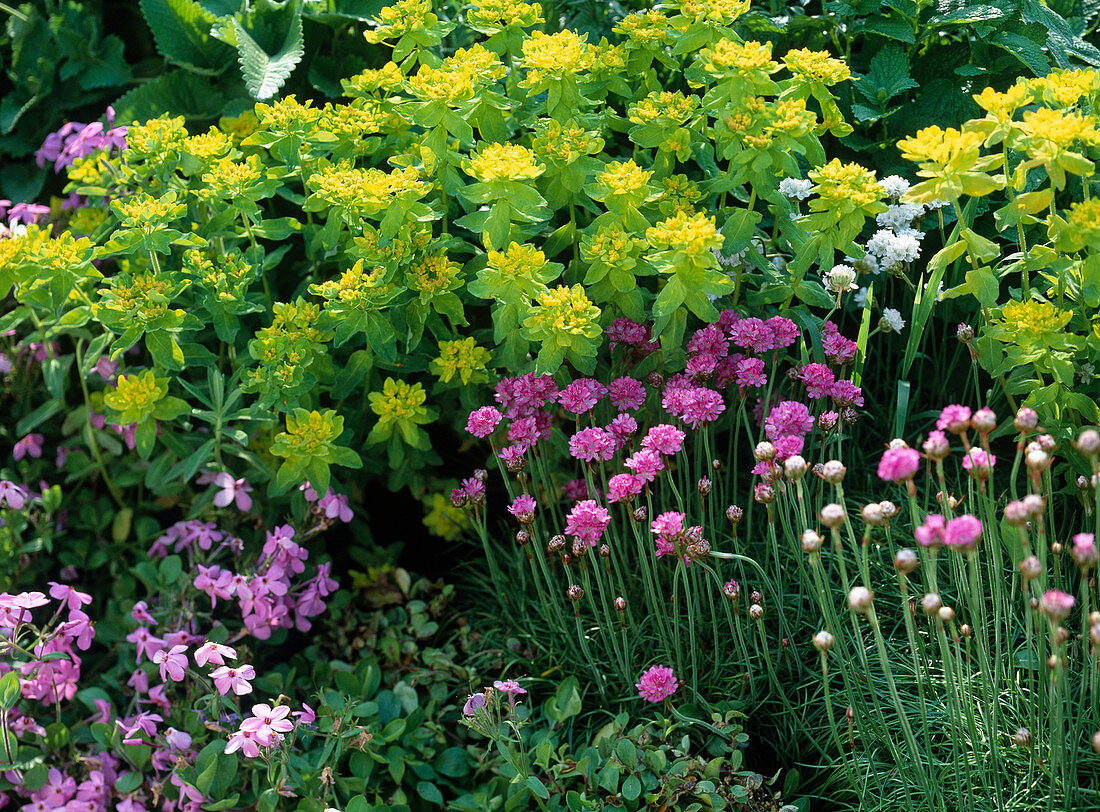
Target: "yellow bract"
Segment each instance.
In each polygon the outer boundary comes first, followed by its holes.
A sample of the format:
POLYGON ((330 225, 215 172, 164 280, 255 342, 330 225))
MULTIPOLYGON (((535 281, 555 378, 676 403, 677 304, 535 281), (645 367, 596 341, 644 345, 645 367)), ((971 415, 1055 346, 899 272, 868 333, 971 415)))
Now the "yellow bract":
POLYGON ((728 39, 722 39, 703 51, 699 56, 706 71, 714 73, 722 73, 733 70, 742 74, 761 73, 768 75, 777 71, 780 67, 772 58, 772 47, 770 42, 763 43, 752 41, 742 43, 728 39))
POLYGON ((715 228, 715 219, 700 212, 680 212, 648 229, 646 235, 650 245, 659 250, 675 250, 696 257, 720 248, 724 240, 715 228))
POLYGON ((467 164, 467 172, 482 182, 506 180, 515 181, 532 179, 540 176, 544 171, 544 167, 539 163, 531 150, 523 146, 512 144, 488 144, 480 150, 478 154, 470 159, 467 164))
POLYGON ((491 357, 489 350, 478 345, 473 337, 466 338, 450 341, 441 341, 439 345, 440 355, 431 362, 429 369, 444 383, 450 382, 457 374, 465 386, 476 380, 485 380, 486 366, 491 357))
POLYGON ((602 330, 598 322, 601 310, 588 299, 582 286, 578 284, 571 286, 559 285, 540 294, 536 304, 524 324, 543 333, 565 333, 594 338, 601 334, 602 330))
POLYGON ((255 108, 262 126, 278 132, 307 132, 312 131, 322 115, 322 111, 312 107, 312 101, 307 99, 304 105, 298 102, 292 94, 268 104, 257 103, 255 108))
POLYGON ((527 88, 540 83, 547 78, 558 78, 589 70, 594 66, 594 48, 586 42, 586 35, 580 35, 570 30, 565 30, 549 36, 541 31, 536 31, 523 42, 522 48, 527 77, 521 85, 527 88))
POLYGON ((104 392, 103 401, 112 410, 123 414, 125 418, 133 417, 139 420, 151 413, 156 404, 167 395, 168 387, 167 382, 157 378, 150 369, 142 374, 126 375, 120 376, 114 388, 109 388, 104 392))
POLYGON ((847 65, 843 60, 830 57, 828 53, 806 49, 796 49, 790 51, 783 57, 783 61, 791 72, 797 75, 801 75, 814 81, 827 85, 832 85, 850 78, 851 72, 847 65))
POLYGON ((373 392, 368 396, 371 408, 379 417, 379 422, 383 424, 406 420, 417 422, 425 422, 419 419, 427 416, 423 406, 427 397, 423 386, 418 382, 414 384, 388 377, 384 382, 382 392, 373 392))
POLYGON ((884 197, 885 193, 876 178, 874 172, 854 163, 843 164, 838 158, 809 172, 807 177, 815 183, 812 191, 829 207, 842 204, 854 205, 860 207, 875 203, 884 197))
POLYGON ((429 295, 453 289, 460 284, 462 269, 461 265, 449 259, 445 251, 424 256, 412 265, 410 275, 410 286, 418 291, 429 295))

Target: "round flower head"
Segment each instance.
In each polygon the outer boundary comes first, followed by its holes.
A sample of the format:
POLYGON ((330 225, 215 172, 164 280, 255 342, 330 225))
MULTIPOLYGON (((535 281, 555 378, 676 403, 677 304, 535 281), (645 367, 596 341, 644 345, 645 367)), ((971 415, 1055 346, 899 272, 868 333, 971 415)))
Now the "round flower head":
POLYGON ((841 264, 834 267, 822 276, 822 283, 828 293, 839 294, 852 290, 858 290, 858 285, 856 284, 857 272, 853 267, 841 264))
POLYGON ((963 435, 970 426, 971 411, 968 407, 960 405, 949 405, 942 410, 936 424, 937 429, 963 435))
POLYGON ((587 462, 600 461, 609 461, 615 454, 615 444, 613 436, 604 429, 597 427, 589 427, 579 431, 570 438, 569 445, 571 455, 576 459, 587 462))
POLYGON ((974 550, 982 534, 982 522, 971 514, 964 514, 947 521, 943 531, 943 542, 945 546, 952 547, 966 551, 974 550))
POLYGON ((944 543, 944 531, 946 524, 946 520, 942 515, 936 514, 929 514, 922 525, 917 527, 914 532, 916 539, 921 546, 926 547, 938 547, 944 543))
POLYGON ((493 407, 486 406, 478 409, 470 414, 466 428, 469 433, 478 438, 485 438, 491 434, 502 419, 501 413, 493 407))
POLYGON ((1073 536, 1071 553, 1075 561, 1082 570, 1088 570, 1097 563, 1098 555, 1093 533, 1080 533, 1073 536))
POLYGON ((642 447, 667 456, 675 455, 681 450, 685 436, 684 432, 669 424, 658 424, 650 429, 642 442, 642 447))
POLYGON ((600 507, 595 500, 588 499, 580 501, 572 508, 567 517, 565 532, 591 547, 596 546, 610 523, 610 515, 606 508, 600 507))
POLYGON ((963 468, 967 470, 974 477, 981 480, 988 479, 996 461, 996 457, 980 448, 976 447, 971 447, 962 461, 963 468))
POLYGON ((645 480, 635 475, 623 473, 612 476, 608 481, 608 499, 612 502, 629 502, 642 492, 645 485, 645 480))
POLYGON ((640 698, 650 702, 659 702, 673 695, 678 689, 679 683, 672 669, 665 666, 655 665, 644 671, 636 685, 640 698))
POLYGON ((1049 590, 1043 594, 1040 603, 1040 611, 1055 623, 1067 619, 1075 604, 1075 600, 1073 596, 1059 590, 1049 590))
POLYGON ((920 461, 920 455, 915 449, 905 448, 890 448, 884 454, 878 466, 878 475, 881 479, 897 483, 912 479, 919 467, 920 461))

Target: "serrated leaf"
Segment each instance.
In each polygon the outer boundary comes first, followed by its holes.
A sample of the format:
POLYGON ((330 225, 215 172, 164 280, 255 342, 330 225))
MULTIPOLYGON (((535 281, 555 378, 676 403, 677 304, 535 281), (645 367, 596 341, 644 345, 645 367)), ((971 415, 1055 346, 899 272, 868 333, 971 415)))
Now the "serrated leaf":
POLYGON ((1007 15, 1005 10, 992 5, 982 4, 962 6, 961 8, 936 15, 928 19, 928 26, 937 27, 947 25, 988 22, 1006 17, 1007 15))
POLYGON ((209 32, 217 18, 194 0, 141 0, 140 5, 143 15, 151 31, 158 50, 168 61, 197 72, 215 76, 224 71, 228 63, 229 52, 225 45, 211 38, 209 32))
POLYGON ((909 21, 901 18, 885 16, 872 16, 866 18, 862 28, 864 32, 873 33, 909 44, 915 43, 916 39, 913 28, 909 21))
POLYGON ((1015 57, 1021 62, 1036 76, 1044 76, 1050 72, 1051 68, 1050 63, 1040 45, 1032 40, 1022 35, 1010 32, 999 32, 990 42, 1015 57))
POLYGON ((872 59, 868 73, 857 80, 856 86, 860 93, 873 105, 885 106, 891 99, 909 89, 918 87, 918 83, 911 78, 909 61, 905 51, 900 46, 890 45, 879 50, 872 59))
POLYGON ((225 102, 221 93, 206 80, 198 75, 181 70, 173 70, 136 88, 114 102, 117 120, 122 123, 138 120, 144 121, 162 114, 183 115, 190 119, 212 119, 221 113, 225 102))
POLYGON ((275 55, 268 55, 239 21, 234 19, 238 56, 245 82, 250 94, 260 101, 274 96, 283 85, 301 60, 304 52, 300 2, 292 14, 289 28, 285 34, 281 48, 275 55))

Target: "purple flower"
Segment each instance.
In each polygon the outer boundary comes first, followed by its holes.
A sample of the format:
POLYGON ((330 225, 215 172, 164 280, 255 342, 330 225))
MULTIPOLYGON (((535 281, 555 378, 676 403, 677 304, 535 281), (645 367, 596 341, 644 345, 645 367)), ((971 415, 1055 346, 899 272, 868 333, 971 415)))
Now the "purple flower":
POLYGON ((6 503, 8 507, 18 510, 24 507, 27 497, 27 493, 23 488, 8 480, 0 480, 0 508, 6 503))
POLYGON ((475 693, 469 697, 463 707, 463 714, 468 717, 476 716, 479 710, 483 709, 487 703, 484 693, 475 693))
POLYGON ((659 702, 673 695, 678 689, 679 683, 671 668, 659 665, 655 665, 644 671, 636 685, 640 698, 650 702, 659 702))
POLYGON ((608 481, 608 499, 612 502, 628 502, 641 493, 645 485, 645 480, 635 475, 623 473, 612 476, 608 481))
POLYGON ((507 508, 508 512, 514 516, 521 525, 528 525, 533 523, 537 503, 534 497, 527 494, 521 494, 514 499, 511 505, 507 508))
POLYGON ((570 438, 569 447, 571 455, 576 459, 587 462, 611 460, 616 450, 614 437, 602 428, 590 427, 579 431, 570 438))
POLYGON ((42 434, 33 433, 25 436, 16 442, 13 448, 13 457, 17 462, 27 456, 34 458, 40 458, 42 455, 42 445, 44 438, 42 434))
POLYGON ((968 407, 960 405, 949 405, 942 410, 936 424, 937 429, 959 434, 965 433, 970 424, 971 415, 971 411, 968 407))
POLYGON ((574 505, 567 516, 565 532, 591 547, 595 547, 603 536, 610 522, 610 515, 606 508, 599 505, 595 500, 589 499, 581 501, 574 505))
POLYGON ((153 653, 151 660, 160 666, 161 680, 179 682, 184 679, 187 662, 186 645, 175 645, 168 649, 160 649, 153 653))
POLYGON ((1075 600, 1073 596, 1059 590, 1049 590, 1043 594, 1040 603, 1040 611, 1051 620, 1055 622, 1063 620, 1069 616, 1075 604, 1075 600))
POLYGON ((811 363, 802 367, 798 374, 799 379, 806 385, 808 398, 819 399, 830 395, 835 381, 834 373, 824 364, 811 363))
POLYGON ((768 438, 774 442, 778 438, 785 435, 804 435, 813 428, 814 422, 807 407, 800 402, 788 400, 779 402, 770 411, 765 421, 765 432, 768 438))
POLYGON ((502 419, 501 413, 493 407, 485 406, 470 413, 466 428, 469 433, 476 437, 483 439, 491 434, 502 419))
POLYGON ((620 412, 637 410, 643 405, 646 399, 646 390, 642 382, 630 377, 621 377, 611 382, 608 388, 608 396, 613 406, 620 412))
POLYGON ((659 424, 650 428, 642 442, 642 447, 657 452, 666 456, 672 456, 681 451, 686 434, 670 424, 659 424))
POLYGON ((221 472, 214 477, 214 484, 220 489, 214 498, 214 505, 223 508, 234 502, 239 510, 246 512, 251 509, 253 503, 252 499, 248 494, 252 491, 252 487, 244 478, 236 479, 226 472, 221 472))
POLYGON ((982 534, 982 522, 971 514, 963 514, 947 522, 943 532, 943 542, 945 546, 957 548, 968 552, 974 550, 982 534))
POLYGON ((593 379, 578 379, 567 386, 558 394, 558 402, 565 410, 578 415, 590 411, 604 395, 608 394, 609 388, 593 379))

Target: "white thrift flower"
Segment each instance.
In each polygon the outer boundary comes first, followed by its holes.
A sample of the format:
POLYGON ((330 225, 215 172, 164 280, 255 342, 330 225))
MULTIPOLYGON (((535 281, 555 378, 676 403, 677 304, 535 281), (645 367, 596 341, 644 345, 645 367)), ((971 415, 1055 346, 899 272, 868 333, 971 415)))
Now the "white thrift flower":
POLYGON ((939 199, 935 199, 928 203, 927 206, 929 210, 934 210, 943 208, 949 206, 950 202, 945 200, 939 199))
POLYGON ((909 181, 897 175, 891 175, 879 181, 879 184, 890 198, 900 198, 910 187, 909 181))
POLYGON ((853 300, 858 307, 861 308, 865 307, 869 293, 869 288, 865 286, 859 288, 855 295, 853 296, 853 300))
POLYGON ((925 210, 922 204, 901 203, 889 206, 886 211, 879 213, 876 217, 876 221, 879 226, 897 231, 910 228, 913 221, 923 215, 925 210))
POLYGON ((856 290, 858 287, 855 282, 857 275, 856 269, 846 265, 837 265, 822 276, 823 287, 832 294, 838 294, 852 290, 856 290))
POLYGON ((805 200, 809 195, 813 185, 812 181, 793 178, 785 178, 779 182, 778 188, 779 192, 790 199, 805 200))
POLYGON ((850 256, 845 256, 845 262, 851 265, 860 273, 869 273, 878 274, 880 270, 877 259, 873 253, 866 252, 862 258, 854 258, 850 256))
POLYGON ((867 251, 875 255, 881 267, 885 269, 893 268, 902 263, 915 261, 920 255, 920 241, 923 237, 923 233, 912 229, 905 229, 900 234, 888 229, 881 229, 874 234, 867 244, 867 251))
POLYGON ((901 333, 906 324, 903 318, 898 310, 893 308, 886 308, 883 311, 880 323, 880 328, 888 332, 892 332, 901 333))

